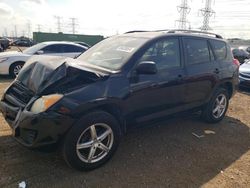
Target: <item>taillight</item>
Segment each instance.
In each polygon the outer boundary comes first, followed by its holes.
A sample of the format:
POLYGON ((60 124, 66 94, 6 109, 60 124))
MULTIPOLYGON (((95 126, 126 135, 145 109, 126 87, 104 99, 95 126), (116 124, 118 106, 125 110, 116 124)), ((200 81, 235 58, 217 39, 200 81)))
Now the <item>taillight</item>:
POLYGON ((236 59, 233 59, 233 63, 238 66, 240 66, 240 62, 236 59))

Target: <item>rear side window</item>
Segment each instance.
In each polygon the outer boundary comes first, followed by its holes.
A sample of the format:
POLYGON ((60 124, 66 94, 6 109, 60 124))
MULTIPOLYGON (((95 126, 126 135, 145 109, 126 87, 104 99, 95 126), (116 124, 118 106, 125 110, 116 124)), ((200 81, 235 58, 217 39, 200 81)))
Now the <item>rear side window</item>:
POLYGON ((75 53, 87 51, 83 48, 78 46, 73 45, 69 45, 65 44, 63 45, 62 46, 62 51, 65 53, 75 53))
POLYGON ((186 59, 188 64, 195 64, 206 63, 210 62, 210 54, 208 46, 207 40, 199 39, 191 39, 188 38, 184 39, 184 45, 186 52, 186 59))
POLYGON ((232 59, 230 49, 227 48, 229 48, 226 44, 226 43, 222 41, 218 41, 212 40, 210 42, 212 46, 214 52, 217 60, 222 61, 223 61, 227 60, 232 59))

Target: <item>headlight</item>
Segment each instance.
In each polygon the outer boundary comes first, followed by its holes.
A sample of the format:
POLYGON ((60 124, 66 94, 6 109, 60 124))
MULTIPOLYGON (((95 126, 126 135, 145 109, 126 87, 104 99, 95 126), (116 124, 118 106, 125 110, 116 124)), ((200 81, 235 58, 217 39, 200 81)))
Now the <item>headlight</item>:
POLYGON ((0 58, 0 63, 4 62, 5 61, 9 59, 6 57, 4 58, 0 58))
POLYGON ((64 95, 58 94, 53 94, 49 95, 43 96, 36 100, 33 104, 30 111, 34 113, 38 113, 46 111, 47 109, 60 100, 63 96, 64 95))

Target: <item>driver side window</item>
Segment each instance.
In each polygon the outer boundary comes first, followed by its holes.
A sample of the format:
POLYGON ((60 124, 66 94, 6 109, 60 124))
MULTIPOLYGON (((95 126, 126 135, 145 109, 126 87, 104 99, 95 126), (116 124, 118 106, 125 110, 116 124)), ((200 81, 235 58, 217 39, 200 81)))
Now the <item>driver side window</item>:
POLYGON ((166 69, 170 68, 179 67, 181 66, 180 62, 180 58, 179 43, 178 39, 165 39, 158 41, 151 45, 145 52, 141 57, 139 60, 139 62, 144 61, 151 61, 155 62, 156 65, 158 70, 166 69))

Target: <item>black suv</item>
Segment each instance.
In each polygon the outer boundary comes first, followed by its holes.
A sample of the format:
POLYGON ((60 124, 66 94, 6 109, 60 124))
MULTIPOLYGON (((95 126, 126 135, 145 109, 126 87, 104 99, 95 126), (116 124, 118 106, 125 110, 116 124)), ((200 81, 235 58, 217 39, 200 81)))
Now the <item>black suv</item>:
POLYGON ((229 45, 218 35, 194 31, 172 30, 173 31, 141 32, 131 32, 106 39, 91 48, 76 59, 59 59, 44 57, 39 61, 26 63, 16 80, 9 87, 4 94, 0 103, 0 109, 13 131, 13 134, 17 141, 26 146, 32 148, 56 143, 60 143, 65 160, 71 166, 77 169, 84 170, 94 169, 105 163, 114 153, 121 137, 126 131, 128 126, 158 118, 175 113, 188 110, 200 110, 202 119, 211 123, 215 123, 223 119, 227 110, 229 100, 233 95, 238 82, 238 66, 233 59, 229 45))

